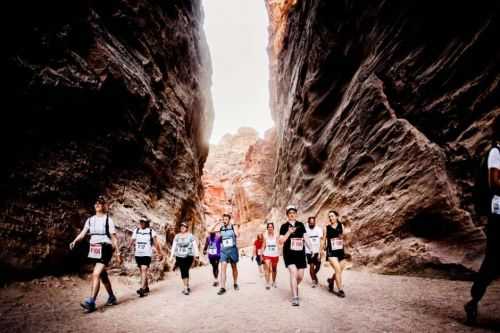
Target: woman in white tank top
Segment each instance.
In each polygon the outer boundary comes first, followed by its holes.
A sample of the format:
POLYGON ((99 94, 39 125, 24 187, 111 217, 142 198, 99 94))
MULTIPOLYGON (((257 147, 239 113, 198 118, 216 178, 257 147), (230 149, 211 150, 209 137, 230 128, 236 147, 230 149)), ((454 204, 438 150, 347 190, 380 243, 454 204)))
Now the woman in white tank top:
POLYGON ((279 259, 278 236, 275 232, 273 223, 269 222, 267 225, 267 231, 264 236, 263 250, 263 257, 265 266, 265 270, 266 288, 268 291, 271 287, 271 277, 272 279, 272 286, 276 287, 277 266, 279 259))

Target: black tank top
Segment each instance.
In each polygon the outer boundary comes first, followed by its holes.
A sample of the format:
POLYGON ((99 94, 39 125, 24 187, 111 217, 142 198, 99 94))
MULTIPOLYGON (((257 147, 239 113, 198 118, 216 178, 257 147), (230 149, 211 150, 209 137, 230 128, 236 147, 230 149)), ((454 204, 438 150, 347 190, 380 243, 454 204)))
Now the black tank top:
POLYGON ((337 223, 337 227, 335 229, 331 224, 327 225, 326 229, 327 245, 330 250, 331 248, 330 240, 334 238, 339 238, 343 233, 343 228, 341 223, 337 223))

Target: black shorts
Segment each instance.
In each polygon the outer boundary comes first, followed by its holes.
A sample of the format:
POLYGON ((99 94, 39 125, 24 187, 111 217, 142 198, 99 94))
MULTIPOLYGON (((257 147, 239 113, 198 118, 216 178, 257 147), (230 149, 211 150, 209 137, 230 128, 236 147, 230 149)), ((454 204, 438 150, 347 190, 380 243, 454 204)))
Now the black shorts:
POLYGON ((138 266, 145 266, 149 267, 151 263, 151 260, 152 258, 148 256, 136 256, 135 259, 138 266))
POLYGON ((344 251, 343 249, 341 250, 327 250, 327 258, 331 257, 336 258, 337 258, 339 262, 346 259, 346 256, 344 251))
POLYGON ((287 268, 290 265, 294 265, 299 269, 305 269, 307 266, 305 252, 291 253, 288 252, 283 254, 284 263, 287 268))
POLYGON ((111 244, 107 243, 101 243, 102 247, 102 254, 100 259, 90 258, 89 258, 92 263, 102 263, 106 266, 108 266, 112 258, 113 254, 113 248, 111 244))
POLYGON ((307 263, 310 265, 312 264, 319 265, 321 264, 321 260, 319 254, 318 254, 314 256, 311 254, 306 254, 307 263))

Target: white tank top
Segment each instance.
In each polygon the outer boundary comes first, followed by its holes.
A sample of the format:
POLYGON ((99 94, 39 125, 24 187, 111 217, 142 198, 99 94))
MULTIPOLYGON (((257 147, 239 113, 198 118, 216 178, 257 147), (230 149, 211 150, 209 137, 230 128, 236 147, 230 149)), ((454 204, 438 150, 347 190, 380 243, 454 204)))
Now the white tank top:
POLYGON ((266 236, 266 246, 263 253, 263 256, 272 257, 278 257, 279 255, 279 251, 278 247, 277 236, 275 236, 272 238, 267 235, 266 236))

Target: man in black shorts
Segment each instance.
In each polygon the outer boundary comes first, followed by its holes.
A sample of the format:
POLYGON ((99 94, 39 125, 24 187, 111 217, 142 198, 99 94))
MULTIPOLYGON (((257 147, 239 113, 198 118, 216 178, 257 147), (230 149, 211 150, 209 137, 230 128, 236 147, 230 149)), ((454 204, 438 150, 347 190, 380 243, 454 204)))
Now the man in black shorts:
POLYGON ((292 306, 299 306, 298 287, 304 276, 304 270, 307 266, 306 262, 305 247, 306 245, 310 250, 312 247, 309 238, 306 233, 305 225, 302 222, 296 221, 297 209, 295 206, 291 205, 286 207, 286 211, 288 221, 281 226, 279 242, 283 249, 283 256, 285 265, 289 271, 290 277, 290 285, 292 293, 292 306))

